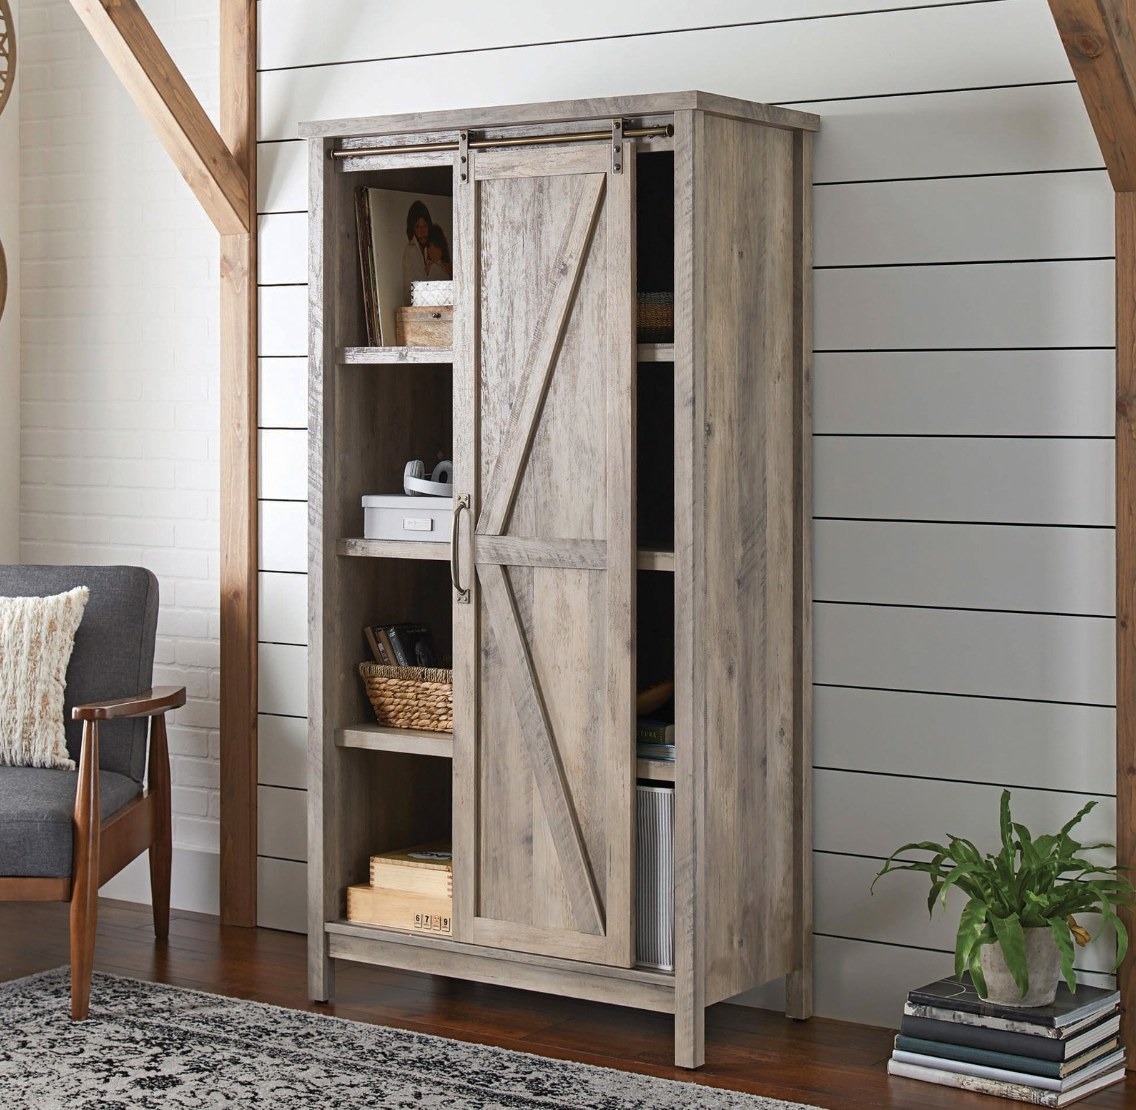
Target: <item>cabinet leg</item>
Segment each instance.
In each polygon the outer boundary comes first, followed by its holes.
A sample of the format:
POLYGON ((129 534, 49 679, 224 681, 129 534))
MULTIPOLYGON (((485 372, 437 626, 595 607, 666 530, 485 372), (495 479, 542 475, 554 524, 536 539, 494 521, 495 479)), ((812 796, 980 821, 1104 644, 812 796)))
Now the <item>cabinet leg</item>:
POLYGON ((703 1066, 705 1057, 705 1011, 701 1006, 687 1011, 675 1012, 675 1067, 694 1069, 703 1066))
POLYGON ((321 927, 317 935, 309 934, 308 953, 308 987, 310 1000, 324 1002, 329 1000, 334 992, 334 963, 327 952, 329 948, 326 936, 321 927))
POLYGON ((813 977, 811 968, 788 973, 785 983, 786 998, 785 1007, 786 1016, 794 1019, 805 1020, 813 1015, 813 977))

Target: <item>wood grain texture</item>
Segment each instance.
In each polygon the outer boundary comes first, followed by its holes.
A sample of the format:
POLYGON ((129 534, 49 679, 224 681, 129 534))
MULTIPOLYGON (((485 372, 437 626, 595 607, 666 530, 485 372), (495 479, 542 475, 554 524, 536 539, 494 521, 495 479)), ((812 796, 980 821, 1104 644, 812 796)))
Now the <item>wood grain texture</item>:
POLYGON ((439 561, 448 561, 450 557, 450 543, 391 540, 370 540, 355 536, 338 538, 335 542, 336 555, 352 557, 377 558, 409 558, 439 561))
MULTIPOLYGON (((1136 866, 1136 696, 1136 549, 1136 340, 1136 191, 1116 194, 1117 233, 1116 470, 1116 685, 1117 701, 1116 748, 1117 862, 1129 868, 1136 866)), ((1118 972, 1124 1018, 1121 1032, 1131 1057, 1136 1050, 1136 972, 1129 958, 1118 972)), ((1136 935, 1136 910, 1127 906, 1120 914, 1130 936, 1136 935)))
POLYGON ((798 941, 784 925, 794 920, 793 889, 797 867, 793 852, 797 785, 794 776, 794 671, 799 662, 795 641, 793 492, 800 444, 792 429, 800 339, 797 293, 793 136, 707 117, 701 156, 696 162, 695 189, 706 198, 700 207, 703 273, 710 289, 700 322, 706 371, 694 384, 705 400, 696 435, 704 461, 704 486, 695 489, 696 541, 703 548, 704 568, 695 585, 697 603, 704 607, 702 638, 695 648, 702 676, 695 695, 704 728, 706 812, 704 852, 716 864, 706 872, 706 905, 713 908, 704 925, 707 1002, 727 997, 792 970, 798 941))
POLYGON ((185 705, 186 696, 185 687, 157 687, 133 697, 112 699, 108 701, 75 706, 72 710, 72 720, 105 720, 136 717, 150 717, 163 714, 168 710, 185 705))
POLYGON ((256 924, 256 782, 258 686, 258 516, 257 512, 258 266, 256 226, 256 95, 257 7, 255 0, 221 0, 221 137, 244 184, 233 200, 243 203, 243 227, 221 237, 220 330, 221 386, 220 546, 221 758, 221 911, 227 923, 248 926, 256 924))
POLYGON ((452 350, 443 348, 377 347, 346 347, 336 351, 336 362, 343 364, 393 364, 397 365, 416 364, 444 364, 452 361, 452 350))
POLYGON ((794 137, 793 178, 794 200, 794 324, 792 432, 794 438, 793 515, 793 751, 792 758, 793 808, 792 836, 794 947, 791 970, 786 977, 786 1015, 798 1019, 810 1018, 814 1007, 813 956, 814 905, 812 776, 813 758, 813 600, 812 415, 813 371, 812 348, 813 184, 813 136, 802 131, 794 137))
MULTIPOLYGON (((573 306, 585 256, 590 243, 603 196, 605 178, 602 173, 593 173, 580 182, 575 204, 550 269, 553 281, 545 302, 535 306, 537 325, 531 336, 529 348, 518 370, 519 376, 507 424, 499 433, 502 446, 495 459, 492 472, 487 475, 485 502, 478 519, 477 532, 488 535, 500 535, 505 530, 522 475, 521 468, 529 453, 562 342, 568 314, 573 306)), ((478 156, 476 163, 479 167, 488 159, 478 156)), ((528 159, 530 178, 532 173, 532 157, 528 159)), ((486 181, 491 176, 486 172, 479 178, 486 181)), ((577 177, 580 172, 577 154, 577 177)))
POLYGON ((510 565, 520 562, 525 565, 551 567, 600 570, 607 566, 607 545, 604 541, 544 539, 529 537, 475 535, 472 539, 476 562, 510 565))
MULTIPOLYGON (((75 10, 222 236, 248 234, 254 225, 249 216, 256 190, 250 188, 249 176, 219 133, 134 0, 71 0, 75 10)), ((248 79, 242 76, 241 87, 248 88, 248 79)), ((250 59, 250 72, 256 64, 250 59)), ((240 96, 233 88, 230 95, 240 96)))
MULTIPOLYGON (((610 172, 610 152, 601 146, 572 147, 577 173, 544 174, 544 152, 471 152, 470 216, 479 254, 464 265, 477 315, 473 369, 454 372, 463 403, 473 401, 477 432, 466 447, 482 521, 471 548, 478 572, 471 613, 461 614, 462 634, 479 636, 454 653, 477 657, 476 705, 470 708, 477 739, 464 738, 455 718, 455 770, 463 820, 477 812, 476 919, 464 926, 480 941, 615 963, 631 963, 630 897, 631 691, 630 569, 634 554, 630 505, 631 411, 626 400, 634 358, 630 303, 630 186, 610 172), (461 746, 476 742, 475 778, 464 782, 458 769, 461 746), (608 407, 611 390, 623 391, 624 402, 608 407), (627 720, 616 730, 609 713, 623 713, 627 720), (611 827, 613 806, 622 814, 620 827, 611 827), (509 170, 504 178, 492 173, 499 163, 509 170), (609 431, 610 419, 620 424, 620 437, 609 431), (516 176, 527 158, 529 177, 516 176)), ((460 905, 461 878, 455 875, 455 895, 460 905)))
POLYGON ((817 129, 820 121, 815 115, 696 91, 618 97, 569 100, 532 104, 520 104, 458 111, 415 113, 301 123, 298 130, 301 137, 365 135, 370 132, 410 133, 425 131, 449 131, 532 123, 547 124, 624 116, 631 117, 667 114, 675 111, 700 108, 783 127, 817 129))
MULTIPOLYGON (((473 569, 469 545, 472 539, 467 529, 465 544, 459 554, 459 572, 469 591, 469 604, 454 604, 452 620, 454 646, 453 839, 460 846, 453 859, 454 938, 468 940, 476 914, 480 888, 477 864, 481 856, 479 793, 475 785, 479 780, 482 754, 478 725, 477 699, 481 681, 481 658, 475 647, 480 637, 480 587, 473 569)), ((453 278, 456 290, 454 323, 453 406, 462 415, 453 428, 454 495, 470 497, 470 521, 480 512, 482 486, 478 466, 480 435, 480 350, 477 339, 480 329, 480 300, 471 293, 477 288, 480 257, 479 211, 482 185, 469 176, 462 182, 459 155, 452 156, 453 179, 458 182, 453 202, 453 278)))
POLYGON ((613 975, 611 969, 568 960, 526 959, 523 951, 511 953, 487 947, 464 945, 432 937, 427 944, 413 944, 420 937, 343 924, 328 926, 332 950, 337 957, 482 982, 515 986, 527 989, 669 1013, 673 1004, 673 988, 668 976, 636 971, 624 977, 613 975))
POLYGON ((705 716, 699 703, 702 679, 700 660, 703 612, 696 599, 696 584, 704 573, 705 563, 692 491, 702 488, 706 464, 700 446, 705 401, 700 384, 707 370, 700 328, 708 294, 701 278, 700 235, 705 213, 706 193, 694 191, 705 139, 703 117, 693 112, 676 112, 674 166, 675 285, 674 400, 674 562, 675 584, 674 649, 676 735, 690 737, 688 757, 676 763, 674 855, 675 1007, 674 1040, 676 1066, 699 1068, 705 1059, 706 951, 703 937, 707 912, 704 870, 706 749, 700 741, 705 732, 705 716))
POLYGON ((1049 0, 1049 6, 1073 70, 1114 187, 1118 192, 1136 189, 1136 43, 1133 38, 1133 22, 1136 13, 1130 0, 1049 0))
POLYGON ((309 998, 327 1001, 334 988, 333 968, 323 922, 337 916, 340 878, 336 871, 336 838, 331 818, 336 808, 334 734, 325 722, 326 687, 323 663, 325 621, 321 618, 334 577, 335 522, 323 523, 324 512, 334 508, 333 463, 329 422, 334 413, 334 393, 325 394, 324 384, 334 372, 335 332, 335 249, 343 230, 343 214, 338 210, 332 185, 331 141, 309 142, 309 282, 308 493, 307 578, 309 594, 308 745, 308 851, 307 974, 309 998))
POLYGON ((156 938, 168 939, 169 927, 172 856, 172 789, 166 720, 163 712, 152 719, 150 733, 147 787, 152 809, 151 843, 149 847, 149 864, 154 931, 156 938))
POLYGON ((556 847, 566 891, 576 926, 581 931, 595 934, 603 931, 605 923, 591 860, 585 845, 560 756, 558 740, 553 730, 529 646, 522 630, 515 600, 502 568, 495 564, 486 564, 479 568, 487 617, 501 641, 501 649, 511 661, 505 668, 519 720, 521 734, 526 741, 529 767, 549 825, 549 830, 556 847))
POLYGON ((83 738, 78 770, 78 782, 74 807, 74 826, 72 872, 72 894, 70 908, 71 1018, 77 1021, 85 1020, 88 1013, 98 911, 98 895, 100 860, 99 724, 97 720, 84 721, 83 738))
POLYGON ((0 878, 0 902, 69 901, 71 894, 71 876, 52 878, 31 878, 6 876, 0 878))
POLYGON ((338 729, 335 735, 336 744, 343 747, 354 747, 374 751, 391 751, 448 758, 452 757, 453 741, 451 733, 387 727, 367 724, 338 729))
MULTIPOLYGON (((336 365, 336 350, 357 344, 363 333, 353 193, 358 178, 340 172, 330 157, 332 143, 311 143, 311 204, 309 358, 309 706, 308 927, 311 958, 309 989, 314 997, 328 997, 332 988, 332 966, 324 925, 342 917, 346 886, 367 881, 367 861, 373 853, 451 835, 452 762, 415 747, 337 745, 336 735, 373 723, 374 715, 355 669, 369 654, 362 633, 363 625, 412 621, 429 625, 441 655, 451 651, 448 567, 412 545, 377 548, 390 558, 339 557, 339 543, 362 531, 361 495, 395 488, 406 458, 449 448, 452 434, 451 371, 449 365, 396 363, 377 369, 365 363, 336 365)), ((345 550, 359 555, 369 549, 347 544, 345 550)))

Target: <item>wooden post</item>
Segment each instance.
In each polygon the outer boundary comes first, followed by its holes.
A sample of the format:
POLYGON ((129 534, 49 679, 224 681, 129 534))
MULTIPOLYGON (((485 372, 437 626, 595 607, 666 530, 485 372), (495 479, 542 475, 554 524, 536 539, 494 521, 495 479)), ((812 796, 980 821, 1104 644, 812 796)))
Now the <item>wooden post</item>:
POLYGON ((247 232, 221 236, 221 637, 221 916, 223 924, 249 926, 256 925, 257 871, 257 613, 258 555, 257 532, 257 419, 256 90, 256 0, 221 0, 221 133, 248 183, 247 232))
MULTIPOLYGON (((1136 38, 1136 0, 1049 0, 1050 9, 1068 56, 1116 193, 1116 447, 1115 470, 1116 524, 1116 720, 1117 862, 1128 869, 1136 867, 1136 676, 1136 529, 1136 277, 1136 38)), ((1118 973, 1123 1018, 1122 1035, 1130 1060, 1136 1050, 1136 973, 1131 954, 1118 973)), ((1136 914, 1126 909, 1120 915, 1131 937, 1135 937, 1136 914)))
POLYGON ((221 375, 220 605, 221 707, 221 918, 226 925, 256 925, 257 524, 256 475, 257 386, 256 132, 256 0, 220 0, 221 133, 215 129, 135 0, 70 0, 73 7, 221 234, 221 375))

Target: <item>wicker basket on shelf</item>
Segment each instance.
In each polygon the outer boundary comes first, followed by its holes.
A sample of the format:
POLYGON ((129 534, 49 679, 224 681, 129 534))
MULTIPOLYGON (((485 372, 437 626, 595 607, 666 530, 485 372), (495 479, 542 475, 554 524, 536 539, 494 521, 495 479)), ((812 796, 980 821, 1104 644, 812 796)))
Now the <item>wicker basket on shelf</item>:
POLYGON ((639 292, 637 304, 637 341, 645 343, 666 343, 673 342, 674 334, 674 292, 639 292))
POLYGON ((448 669, 393 666, 364 662, 358 668, 379 724, 389 727, 430 731, 453 731, 452 671, 448 669))

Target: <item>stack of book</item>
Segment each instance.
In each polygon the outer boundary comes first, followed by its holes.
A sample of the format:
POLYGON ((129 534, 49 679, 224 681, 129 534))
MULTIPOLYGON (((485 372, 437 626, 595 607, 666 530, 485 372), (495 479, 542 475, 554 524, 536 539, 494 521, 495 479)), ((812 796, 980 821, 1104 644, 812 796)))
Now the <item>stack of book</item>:
POLYGON ((675 750, 674 739, 675 725, 671 722, 649 718, 639 718, 636 723, 637 757, 666 762, 675 762, 675 750))
POLYGON ((1119 991, 1081 985, 1074 996, 1062 982, 1053 1005, 1023 1010, 989 1004, 979 997, 968 976, 963 983, 947 977, 910 992, 888 1070, 890 1074, 1049 1107, 1064 1107, 1125 1078, 1124 1051, 1119 1042, 1119 991))
POLYGON ((372 856, 370 860, 370 884, 347 887, 347 921, 404 930, 452 935, 452 851, 450 843, 439 841, 372 856))
POLYGON ((437 659, 430 630, 427 626, 410 623, 364 626, 364 634, 376 662, 389 666, 437 667, 437 659))

